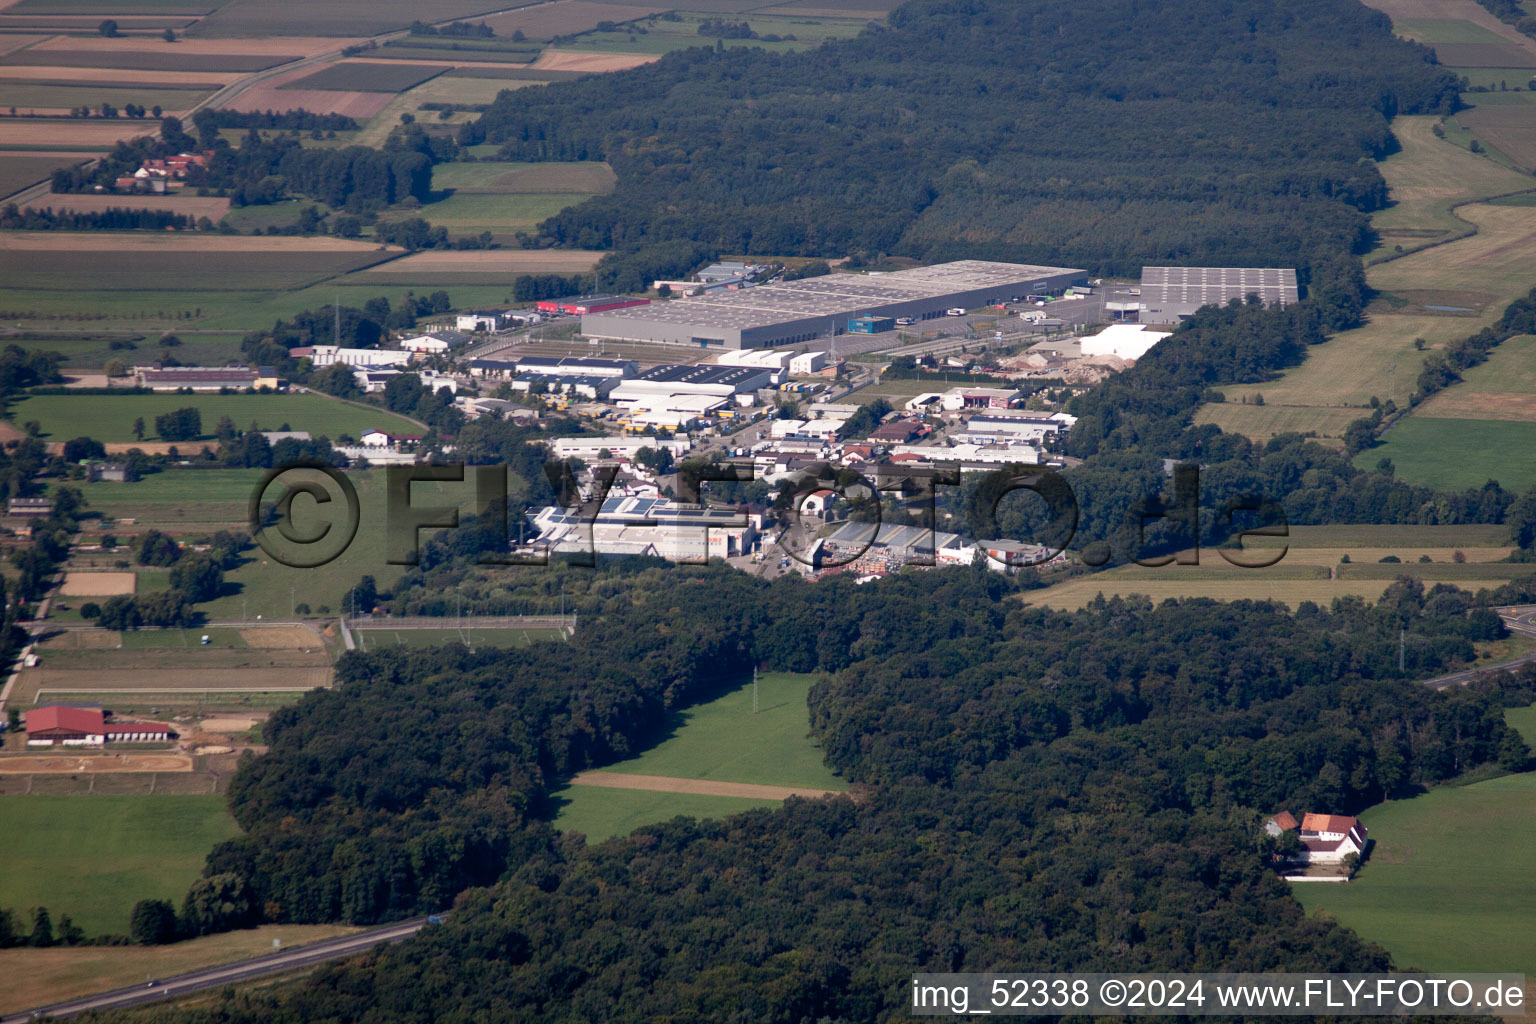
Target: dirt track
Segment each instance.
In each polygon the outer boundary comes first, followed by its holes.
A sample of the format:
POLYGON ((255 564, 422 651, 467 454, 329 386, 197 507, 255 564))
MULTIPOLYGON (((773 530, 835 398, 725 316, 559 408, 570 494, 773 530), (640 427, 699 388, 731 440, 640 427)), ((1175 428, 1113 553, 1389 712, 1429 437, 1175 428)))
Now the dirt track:
POLYGON ((87 597, 130 595, 135 592, 136 576, 133 572, 79 572, 71 571, 66 573, 59 592, 64 596, 87 597))
POLYGON ((796 796, 813 798, 837 795, 837 791, 688 779, 596 771, 588 771, 576 775, 571 781, 573 785, 622 789, 775 800, 781 800, 796 796))
POLYGON ((89 754, 55 753, 46 755, 0 758, 0 774, 110 773, 117 772, 189 772, 193 770, 193 759, 187 756, 170 754, 89 754))

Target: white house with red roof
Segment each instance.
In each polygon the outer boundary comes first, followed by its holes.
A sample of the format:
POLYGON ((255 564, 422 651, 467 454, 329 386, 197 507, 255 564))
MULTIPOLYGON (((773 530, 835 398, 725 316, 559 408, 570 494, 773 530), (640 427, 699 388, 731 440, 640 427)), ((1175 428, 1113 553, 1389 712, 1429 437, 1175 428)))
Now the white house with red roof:
POLYGON ((1311 813, 1304 814, 1300 824, 1288 811, 1282 811, 1265 823, 1265 829, 1270 835, 1279 836, 1293 829, 1298 829, 1298 835, 1304 851, 1300 858, 1307 864, 1339 864, 1352 854, 1363 857, 1368 844, 1368 829, 1356 818, 1351 816, 1311 813))

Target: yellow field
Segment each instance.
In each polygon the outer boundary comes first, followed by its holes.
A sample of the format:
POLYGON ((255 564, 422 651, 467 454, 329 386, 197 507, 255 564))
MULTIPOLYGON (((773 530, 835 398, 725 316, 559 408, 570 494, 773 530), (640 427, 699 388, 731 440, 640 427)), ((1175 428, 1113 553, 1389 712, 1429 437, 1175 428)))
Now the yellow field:
POLYGON ((337 925, 272 925, 200 938, 162 947, 106 946, 37 949, 17 948, 0 950, 0 972, 9 980, 0 989, 0 1013, 11 1013, 88 994, 143 983, 146 977, 163 977, 190 970, 227 963, 273 952, 273 940, 280 940, 285 949, 351 933, 359 929, 337 925))
POLYGON ((624 54, 560 51, 548 48, 531 67, 541 70, 552 70, 598 72, 626 70, 659 60, 660 55, 624 54))
MULTIPOLYGON (((1293 574, 1279 574, 1279 568, 1233 571, 1221 561, 1222 568, 1207 572, 1207 556, 1202 556, 1202 566, 1167 566, 1160 570, 1137 567, 1112 570, 1021 595, 1022 600, 1029 604, 1064 610, 1078 610, 1096 597, 1143 595, 1158 603, 1173 598, 1204 597, 1222 601, 1251 600, 1275 600, 1293 608, 1305 600, 1325 605, 1337 597, 1358 596, 1374 602, 1393 581, 1389 579, 1327 578, 1296 579, 1293 574)), ((1502 576, 1455 582, 1464 589, 1475 590, 1500 586, 1509 581, 1508 573, 1502 576)), ((1410 576, 1414 567, 1406 564, 1400 567, 1410 576)))
POLYGON ((1390 293, 1425 291, 1464 293, 1483 310, 1475 316, 1436 316, 1373 312, 1366 326, 1342 333, 1310 351, 1302 364, 1271 383, 1223 388, 1227 403, 1202 407, 1195 420, 1262 440, 1288 430, 1314 431, 1326 437, 1340 437, 1348 423, 1365 414, 1372 395, 1406 404, 1426 354, 1414 348, 1415 339, 1424 338, 1427 350, 1473 333, 1497 319, 1505 306, 1533 286, 1532 267, 1536 265, 1536 207, 1499 207, 1477 204, 1461 207, 1458 213, 1478 228, 1477 234, 1369 268, 1368 281, 1373 288, 1390 293), (1262 394, 1265 405, 1240 405, 1241 398, 1262 394))

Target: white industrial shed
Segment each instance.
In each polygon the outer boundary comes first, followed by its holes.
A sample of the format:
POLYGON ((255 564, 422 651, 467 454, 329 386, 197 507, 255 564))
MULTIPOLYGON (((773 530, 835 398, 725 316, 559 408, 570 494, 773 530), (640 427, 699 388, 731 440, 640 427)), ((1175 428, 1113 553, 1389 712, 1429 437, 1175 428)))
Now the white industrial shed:
POLYGON ((1059 291, 1086 278, 1083 270, 970 260, 883 274, 837 274, 740 290, 583 315, 581 333, 589 337, 721 349, 750 349, 798 344, 843 333, 849 318, 868 315, 928 319, 941 316, 951 307, 971 308, 1019 300, 1031 294, 1059 291))
POLYGON ((1233 299, 1244 300, 1254 294, 1267 305, 1282 306, 1296 303, 1299 299, 1296 271, 1292 268, 1213 268, 1191 267, 1144 267, 1141 278, 1139 319, 1144 324, 1177 324, 1205 305, 1223 305, 1233 299))

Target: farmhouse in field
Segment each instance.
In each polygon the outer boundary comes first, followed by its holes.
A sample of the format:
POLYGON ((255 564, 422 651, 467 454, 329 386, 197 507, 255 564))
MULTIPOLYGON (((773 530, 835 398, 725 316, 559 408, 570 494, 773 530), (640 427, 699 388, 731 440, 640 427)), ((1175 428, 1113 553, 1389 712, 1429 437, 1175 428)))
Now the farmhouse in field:
POLYGON ((50 747, 56 745, 82 747, 101 746, 109 742, 162 742, 171 739, 169 727, 162 723, 150 722, 108 723, 108 713, 100 708, 86 708, 63 706, 45 706, 26 711, 25 726, 28 747, 50 747))
POLYGON ((247 389, 266 387, 276 390, 286 388, 287 382, 279 377, 272 367, 251 368, 240 366, 218 367, 170 367, 147 366, 134 368, 137 385, 156 391, 170 392, 187 389, 198 392, 247 389))
POLYGON ((1357 818, 1350 816, 1313 813, 1306 813, 1299 824, 1291 813, 1283 811, 1266 821, 1264 828, 1271 836, 1280 837, 1296 829, 1301 849, 1291 857, 1291 864, 1308 865, 1340 865, 1350 856, 1363 857, 1368 845, 1368 829, 1357 818))
POLYGON ((47 498, 34 498, 18 497, 9 499, 8 508, 9 515, 23 517, 46 517, 52 513, 52 501, 47 498))

